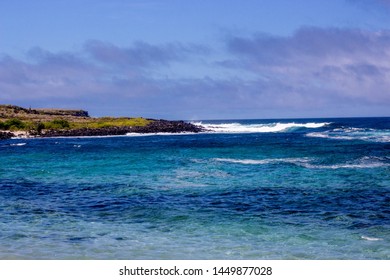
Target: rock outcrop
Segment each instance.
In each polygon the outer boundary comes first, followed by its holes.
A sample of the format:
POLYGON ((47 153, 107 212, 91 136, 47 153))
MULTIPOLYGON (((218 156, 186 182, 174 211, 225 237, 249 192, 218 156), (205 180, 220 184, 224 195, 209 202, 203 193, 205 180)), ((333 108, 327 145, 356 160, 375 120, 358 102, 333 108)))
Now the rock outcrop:
POLYGON ((10 132, 4 132, 0 131, 0 140, 10 139, 11 138, 16 136, 12 133, 10 132))
POLYGON ((203 127, 182 121, 152 120, 154 121, 145 126, 125 127, 114 127, 98 128, 90 129, 86 128, 78 129, 50 130, 43 131, 42 134, 35 136, 46 137, 60 137, 95 136, 125 135, 128 133, 138 133, 142 134, 151 133, 183 133, 187 132, 196 133, 200 132, 205 131, 203 127))
POLYGON ((125 135, 128 133, 180 133, 189 132, 196 133, 206 131, 203 127, 182 121, 174 121, 138 118, 128 118, 124 117, 118 118, 111 117, 91 118, 87 111, 81 110, 51 109, 35 109, 27 108, 11 105, 0 105, 0 139, 8 139, 12 137, 57 137, 98 136, 125 135), (9 130, 23 132, 22 136, 16 132, 9 134, 9 130))

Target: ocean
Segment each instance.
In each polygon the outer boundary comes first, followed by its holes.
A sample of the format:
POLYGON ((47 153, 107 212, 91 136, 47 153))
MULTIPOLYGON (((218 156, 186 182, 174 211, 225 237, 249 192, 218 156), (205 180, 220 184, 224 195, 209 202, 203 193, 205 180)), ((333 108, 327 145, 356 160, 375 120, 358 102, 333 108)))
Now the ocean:
POLYGON ((130 135, 118 137, 52 138, 48 139, 13 139, 0 141, 0 259, 242 259, 390 259, 390 118, 345 118, 331 119, 231 120, 197 122, 212 131, 198 134, 170 134, 130 135))

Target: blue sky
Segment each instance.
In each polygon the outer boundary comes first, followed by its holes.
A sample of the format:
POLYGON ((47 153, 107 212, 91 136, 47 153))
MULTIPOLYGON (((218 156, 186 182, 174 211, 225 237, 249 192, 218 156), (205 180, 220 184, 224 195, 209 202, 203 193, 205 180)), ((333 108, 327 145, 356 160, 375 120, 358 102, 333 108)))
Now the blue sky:
POLYGON ((390 1, 386 0, 212 0, 38 0, 0 0, 0 103, 37 107, 84 108, 92 115, 139 116, 174 119, 274 118, 364 116, 389 116, 390 108, 390 1))

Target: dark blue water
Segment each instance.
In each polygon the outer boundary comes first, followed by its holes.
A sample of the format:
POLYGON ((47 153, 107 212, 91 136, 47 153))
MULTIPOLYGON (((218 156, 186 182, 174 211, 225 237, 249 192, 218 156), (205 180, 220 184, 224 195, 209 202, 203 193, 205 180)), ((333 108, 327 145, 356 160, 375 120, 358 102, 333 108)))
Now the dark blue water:
POLYGON ((199 134, 134 136, 90 138, 15 139, 0 142, 0 259, 390 259, 390 118, 357 118, 349 119, 211 121, 201 123, 216 132, 199 134))

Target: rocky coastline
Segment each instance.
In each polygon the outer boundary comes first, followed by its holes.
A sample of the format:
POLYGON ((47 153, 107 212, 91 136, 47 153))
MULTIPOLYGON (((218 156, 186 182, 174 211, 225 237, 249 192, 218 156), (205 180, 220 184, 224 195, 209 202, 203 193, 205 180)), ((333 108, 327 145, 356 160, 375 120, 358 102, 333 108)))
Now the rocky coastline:
MULTIPOLYGON (((129 133, 149 134, 156 133, 197 133, 201 132, 206 131, 203 127, 182 121, 154 120, 146 126, 136 126, 132 127, 128 126, 120 127, 92 128, 69 129, 53 130, 44 130, 39 133, 32 131, 27 134, 26 137, 41 137, 45 138, 50 137, 74 137, 97 136, 116 136, 125 135, 129 133)), ((0 139, 8 139, 18 136, 10 132, 0 132, 0 139)))
POLYGON ((129 133, 149 134, 152 133, 197 133, 206 131, 205 127, 182 121, 174 121, 159 119, 153 119, 121 117, 120 118, 110 117, 92 118, 87 111, 81 110, 49 109, 29 109, 13 105, 0 105, 0 140, 9 139, 14 137, 19 138, 50 137, 72 137, 95 136, 108 136, 125 135, 129 133))
POLYGON ((15 135, 13 133, 9 132, 0 131, 0 140, 4 140, 9 139, 13 137, 15 137, 15 135))

